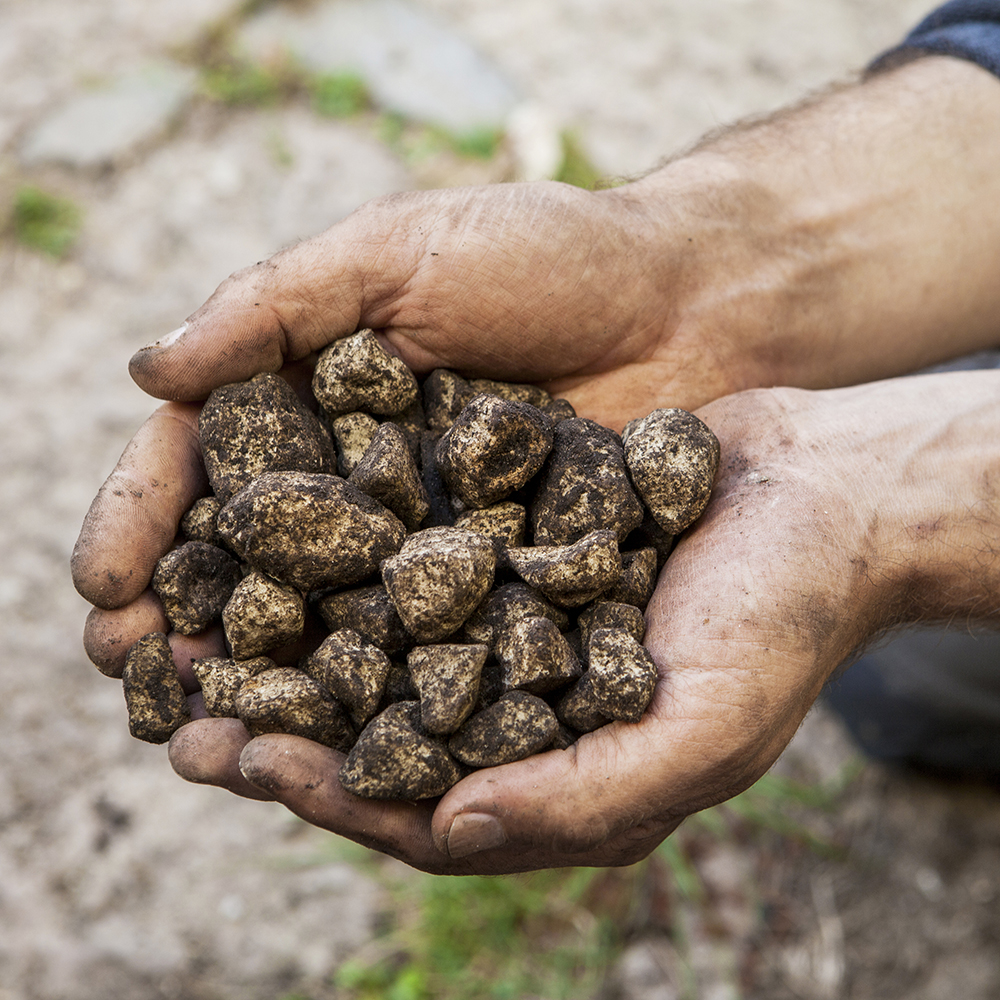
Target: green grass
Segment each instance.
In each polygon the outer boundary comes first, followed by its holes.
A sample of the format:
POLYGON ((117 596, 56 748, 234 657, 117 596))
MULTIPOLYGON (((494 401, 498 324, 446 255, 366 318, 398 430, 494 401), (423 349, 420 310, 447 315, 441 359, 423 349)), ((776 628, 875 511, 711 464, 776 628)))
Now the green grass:
POLYGON ((11 220, 14 236, 22 245, 57 258, 65 257, 78 237, 82 223, 82 212, 72 201, 54 195, 34 186, 23 186, 15 194, 11 220))
POLYGON ((231 106, 273 106, 286 96, 289 90, 289 81, 286 73, 281 69, 267 67, 236 59, 218 61, 202 71, 202 88, 210 98, 231 106))
POLYGON ((343 118, 359 114, 370 106, 370 97, 364 81, 353 73, 337 73, 317 76, 309 79, 308 86, 311 96, 313 109, 319 114, 326 117, 343 118))

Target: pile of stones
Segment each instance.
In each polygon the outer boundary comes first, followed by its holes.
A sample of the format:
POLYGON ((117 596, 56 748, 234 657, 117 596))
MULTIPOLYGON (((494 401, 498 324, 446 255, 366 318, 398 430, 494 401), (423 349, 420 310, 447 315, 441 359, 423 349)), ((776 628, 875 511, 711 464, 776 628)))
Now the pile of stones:
MULTIPOLYGON (((534 386, 466 379, 440 368, 421 382, 366 329, 327 348, 317 361, 312 387, 320 412, 318 417, 280 377, 268 373, 214 390, 202 410, 199 431, 211 495, 197 501, 183 519, 177 546, 160 560, 152 582, 174 631, 190 636, 221 621, 230 655, 194 661, 209 715, 239 717, 253 736, 276 731, 303 736, 348 753, 339 778, 347 790, 366 797, 412 800, 440 795, 471 770, 508 763, 548 749, 569 747, 579 736, 614 721, 639 722, 652 696, 658 671, 644 646, 644 610, 674 537, 696 519, 708 501, 720 457, 717 439, 699 419, 680 409, 657 410, 618 433, 575 414, 571 406, 534 386), (320 624, 320 633, 287 666, 288 656, 320 624)), ((129 652, 123 680, 133 736, 161 743, 191 717, 164 634, 142 638, 129 652)))

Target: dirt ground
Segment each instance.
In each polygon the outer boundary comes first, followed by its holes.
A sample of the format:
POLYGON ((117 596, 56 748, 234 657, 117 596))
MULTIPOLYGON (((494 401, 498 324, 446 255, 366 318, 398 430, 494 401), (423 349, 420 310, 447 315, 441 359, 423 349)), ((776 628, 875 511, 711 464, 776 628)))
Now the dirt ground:
MULTIPOLYGON (((88 502, 153 404, 129 380, 125 364, 135 349, 176 327, 231 271, 330 224, 370 197, 418 185, 490 178, 489 168, 443 156, 418 162, 383 142, 369 120, 321 120, 302 102, 232 109, 194 95, 157 131, 104 165, 75 167, 24 159, 33 132, 61 103, 120 75, 158 62, 178 66, 217 19, 237 12, 230 0, 0 0, 0 192, 4 204, 29 181, 72 198, 85 212, 80 238, 68 256, 57 260, 18 245, 8 231, 0 243, 0 816, 0 1000, 272 1000, 288 996, 335 997, 328 976, 373 936, 387 902, 380 884, 345 861, 331 840, 280 809, 184 783, 171 772, 164 751, 128 737, 120 686, 89 666, 79 640, 87 608, 69 583, 68 559, 88 502)), ((649 921, 608 974, 603 994, 627 1000, 767 998, 817 1000, 990 1000, 1000 993, 1000 797, 984 788, 947 785, 863 763, 833 813, 811 818, 840 849, 828 855, 773 841, 691 842, 707 900, 684 911, 684 940, 649 921)), ((700 0, 422 0, 416 5, 471 42, 559 128, 571 128, 602 173, 635 174, 720 123, 781 104, 863 65, 927 12, 924 0, 700 0)), ((807 780, 830 779, 853 764, 855 753, 832 717, 815 712, 780 766, 807 780)))

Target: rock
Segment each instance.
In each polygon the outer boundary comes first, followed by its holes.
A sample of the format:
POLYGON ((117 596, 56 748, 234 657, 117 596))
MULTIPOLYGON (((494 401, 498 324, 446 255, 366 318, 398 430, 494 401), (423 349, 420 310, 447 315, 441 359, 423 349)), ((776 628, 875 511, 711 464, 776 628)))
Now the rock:
POLYGON ((575 681, 582 674, 580 662, 567 641, 552 621, 542 616, 519 620, 508 631, 501 634, 497 644, 497 656, 503 668, 503 684, 506 691, 518 689, 541 695, 575 681))
POLYGON ((642 523, 629 537, 626 544, 642 549, 652 549, 656 555, 656 569, 654 577, 664 565, 672 550, 675 542, 675 536, 665 531, 657 522, 648 511, 642 523))
POLYGON ((334 342, 321 352, 317 360, 312 383, 313 392, 331 420, 343 413, 359 410, 378 415, 393 415, 406 410, 417 400, 419 389, 415 376, 400 359, 387 353, 369 328, 334 342))
POLYGON ((555 713, 559 721, 572 730, 581 734, 594 731, 608 724, 612 720, 602 713, 598 704, 598 699, 593 687, 591 674, 587 670, 574 686, 559 699, 555 705, 555 713))
POLYGON ((493 584, 495 557, 490 542, 478 533, 447 527, 434 527, 413 534, 408 537, 397 555, 385 560, 382 565, 383 581, 406 629, 421 643, 435 642, 455 632, 473 612, 493 584))
POLYGON ((421 724, 424 730, 435 735, 446 735, 454 732, 474 710, 478 696, 481 673, 489 652, 485 645, 438 644, 417 647, 409 652, 407 666, 419 695, 421 724))
POLYGON ((466 636, 476 642, 482 642, 493 648, 500 633, 510 629, 520 619, 541 616, 552 621, 560 631, 569 627, 569 617, 565 612, 549 603, 538 591, 521 582, 514 582, 502 586, 491 592, 465 623, 463 630, 466 636))
POLYGON ((378 428, 362 458, 350 475, 349 482, 363 492, 377 500, 396 515, 411 530, 415 530, 429 513, 430 507, 427 493, 402 431, 392 423, 385 423, 378 428))
POLYGON ((590 602, 617 583, 621 575, 621 558, 618 551, 616 533, 612 530, 599 530, 590 533, 571 545, 512 548, 507 551, 507 561, 523 579, 555 604, 562 607, 578 607, 590 602))
POLYGON ((336 446, 338 461, 338 472, 345 478, 349 477, 363 457, 380 426, 378 422, 369 414, 358 411, 344 414, 331 421, 331 430, 336 446))
POLYGON ((421 399, 419 395, 415 402, 406 409, 388 419, 388 420, 400 429, 415 463, 419 464, 421 459, 421 443, 424 433, 427 429, 427 423, 421 399))
POLYGON ((601 599, 579 613, 577 621, 582 633, 582 643, 585 648, 589 647, 590 636, 596 630, 606 628, 620 628, 632 636, 640 644, 645 636, 646 625, 643 613, 634 605, 601 599))
POLYGON ((435 453, 440 434, 435 431, 424 431, 421 440, 421 473, 430 508, 424 527, 451 526, 456 519, 447 490, 438 471, 435 459, 435 453))
POLYGON ((242 575, 239 563, 223 549, 205 542, 190 541, 167 553, 158 561, 152 580, 152 587, 163 604, 165 613, 173 629, 184 635, 192 635, 202 631, 220 616, 242 575))
POLYGON ((490 394, 506 400, 527 403, 542 410, 552 403, 552 396, 538 385, 511 383, 482 378, 469 380, 469 385, 473 392, 490 394))
POLYGON ((253 675, 243 683, 236 700, 237 714, 252 737, 274 732, 297 735, 345 752, 353 745, 355 734, 343 708, 320 684, 299 669, 279 667, 253 675))
POLYGON ((422 386, 423 405, 428 428, 440 435, 449 429, 466 405, 476 393, 467 381, 455 373, 447 369, 435 369, 425 379, 422 386))
POLYGON ((413 801, 442 795, 462 778, 462 770, 450 755, 444 742, 424 734, 420 726, 420 711, 418 702, 398 702, 389 706, 365 727, 340 771, 339 780, 346 790, 361 797, 379 799, 397 799, 413 801))
POLYGON ((481 393, 471 399, 438 443, 435 456, 439 472, 450 493, 471 508, 485 508, 500 501, 528 482, 540 469, 552 447, 553 423, 541 410, 530 404, 481 393))
POLYGON ((219 531, 226 543, 253 567, 304 592, 345 586, 365 580, 375 572, 382 560, 398 551, 406 534, 403 524, 383 506, 337 476, 301 473, 265 473, 228 502, 219 514, 219 531))
POLYGON ((222 614, 223 626, 232 657, 236 660, 249 660, 293 642, 302 636, 305 626, 305 604, 300 592, 292 586, 281 583, 258 571, 251 571, 235 589, 222 614))
POLYGON ((140 740, 158 744, 167 742, 173 733, 191 719, 189 706, 181 684, 166 635, 162 633, 149 633, 138 640, 128 651, 122 678, 131 735, 140 740))
POLYGON ((499 129, 518 100, 512 86, 481 54, 431 14, 402 0, 340 0, 301 7, 271 6, 250 20, 240 34, 240 46, 261 60, 287 50, 302 65, 318 73, 355 72, 363 78, 375 101, 382 107, 420 121, 432 123, 459 134, 485 129, 499 129))
POLYGON ((681 408, 656 409, 645 417, 627 423, 622 437, 627 465, 636 488, 658 524, 668 534, 677 535, 697 519, 708 503, 719 464, 720 446, 714 434, 699 418, 681 408))
POLYGON ((237 717, 236 698, 241 687, 248 678, 266 670, 275 669, 277 665, 269 657, 260 657, 239 661, 223 657, 212 657, 197 659, 192 662, 192 669, 199 682, 208 714, 213 717, 237 717))
POLYGON ((189 541, 198 541, 221 547, 222 541, 217 528, 217 518, 222 505, 218 498, 211 496, 198 499, 181 519, 180 526, 181 531, 189 541))
POLYGON ((303 671, 317 681, 347 707, 355 724, 359 730, 375 715, 383 695, 390 665, 389 657, 380 649, 364 641, 358 633, 348 629, 341 629, 330 634, 303 663, 303 671))
POLYGON ((634 605, 644 611, 656 585, 658 566, 657 552, 654 547, 640 549, 622 552, 622 575, 618 583, 604 595, 607 600, 634 605))
POLYGON ((585 675, 589 680, 597 709, 608 718, 634 723, 640 720, 652 697, 659 674, 649 652, 626 631, 619 628, 601 628, 591 633, 588 649, 588 668, 585 675))
POLYGON ((581 418, 571 418, 555 423, 553 448, 540 477, 537 494, 529 510, 536 545, 562 545, 572 543, 597 529, 614 529, 620 542, 642 522, 645 512, 629 478, 620 438, 615 432, 592 421, 581 418))
POLYGON ((404 701, 418 701, 420 696, 409 670, 405 665, 390 662, 390 668, 387 677, 386 687, 383 696, 382 708, 388 707, 388 705, 404 701))
POLYGON ((325 624, 332 632, 342 629, 350 629, 358 633, 362 639, 377 646, 389 654, 395 654, 410 648, 415 642, 406 630, 392 601, 383 585, 375 585, 324 595, 317 602, 316 607, 325 624))
POLYGON ((555 737, 558 727, 558 722, 553 711, 541 698, 523 691, 512 691, 503 696, 493 705, 468 719, 448 742, 448 748, 455 759, 471 767, 479 768, 497 766, 526 758, 547 747, 555 737))
POLYGON ((120 77, 104 87, 82 90, 43 117, 39 124, 29 132, 21 150, 21 158, 26 164, 61 163, 72 167, 89 169, 110 167, 122 161, 139 147, 163 134, 176 119, 195 90, 194 73, 172 65, 162 64, 120 77))
POLYGON ((317 419, 300 400, 288 383, 276 375, 265 372, 247 381, 218 387, 210 394, 199 415, 199 433, 206 470, 214 493, 223 503, 265 472, 304 472, 333 473, 337 467, 332 441, 317 419))
POLYGON ((493 543, 498 562, 508 547, 523 547, 527 512, 523 504, 507 501, 480 509, 467 511, 456 518, 455 527, 476 532, 485 536, 493 543))

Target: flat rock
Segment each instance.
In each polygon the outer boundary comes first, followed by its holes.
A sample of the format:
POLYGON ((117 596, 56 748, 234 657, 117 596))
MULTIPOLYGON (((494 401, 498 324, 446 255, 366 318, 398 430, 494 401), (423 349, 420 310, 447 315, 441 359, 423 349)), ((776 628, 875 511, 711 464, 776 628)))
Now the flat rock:
POLYGON ((449 753, 444 741, 427 735, 421 731, 419 703, 412 701, 390 705, 365 727, 341 769, 339 779, 343 787, 353 794, 367 798, 413 801, 442 795, 463 777, 463 771, 449 753))
POLYGON ((579 607, 590 602, 617 583, 621 575, 621 559, 617 546, 617 536, 613 530, 598 530, 590 533, 573 544, 557 546, 542 545, 508 549, 506 558, 511 567, 529 584, 558 606, 570 608, 579 607))
POLYGON ((128 651, 122 679, 129 720, 129 729, 132 736, 143 741, 158 744, 167 742, 173 733, 191 719, 189 706, 181 685, 167 637, 162 633, 149 633, 138 640, 128 651))
POLYGON ((223 626, 232 657, 237 660, 248 660, 295 641, 303 635, 305 624, 305 604, 301 593, 294 587, 277 581, 258 571, 251 571, 235 588, 222 614, 223 626))
POLYGON ((152 588, 163 604, 165 613, 173 629, 183 635, 192 635, 202 631, 220 616, 234 589, 240 581, 242 574, 239 563, 227 552, 217 546, 202 541, 190 541, 165 554, 158 562, 152 580, 152 588))
POLYGON ((332 632, 302 664, 303 670, 322 685, 347 707, 356 726, 360 729, 375 715, 383 695, 390 665, 389 659, 385 652, 373 645, 364 641, 358 633, 347 628, 332 632))
POLYGON ((707 425, 691 413, 680 408, 656 409, 643 418, 631 421, 625 426, 622 437, 627 465, 636 488, 658 524, 667 534, 678 535, 699 517, 709 501, 720 458, 720 446, 717 438, 707 425))
POLYGON ((558 729, 558 722, 552 709, 541 698, 524 691, 510 691, 489 707, 468 719, 448 742, 448 748, 455 759, 471 767, 481 768, 501 765, 523 759, 536 753, 550 745, 558 729))
POLYGON ((405 536, 405 526, 382 505, 337 476, 303 473, 265 473, 228 502, 219 514, 219 531, 226 543, 255 568, 304 592, 345 586, 365 580, 377 570, 381 561, 398 551, 405 536))
POLYGON ((381 563, 384 583, 406 629, 421 643, 435 642, 455 632, 472 613, 492 586, 496 562, 492 544, 477 533, 449 527, 434 527, 409 535, 398 554, 381 563))
POLYGON ((192 669, 199 682, 208 714, 213 717, 237 717, 236 698, 241 687, 248 678, 263 671, 276 668, 275 662, 269 658, 264 656, 240 661, 223 657, 207 657, 192 661, 192 669))
POLYGON ((446 735, 454 732, 472 712, 477 703, 482 669, 487 659, 488 649, 485 645, 437 644, 413 648, 408 655, 407 666, 419 695, 421 724, 426 731, 438 735, 446 735))

